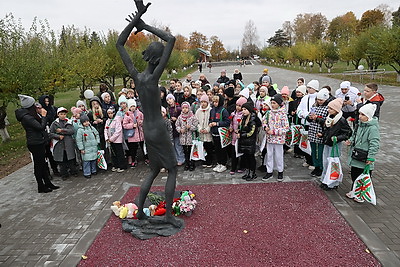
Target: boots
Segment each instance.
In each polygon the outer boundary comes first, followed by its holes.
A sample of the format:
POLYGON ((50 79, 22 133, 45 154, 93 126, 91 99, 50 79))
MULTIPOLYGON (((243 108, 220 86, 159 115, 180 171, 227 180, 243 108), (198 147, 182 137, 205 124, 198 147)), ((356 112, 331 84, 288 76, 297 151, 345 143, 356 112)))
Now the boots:
POLYGON ((250 179, 250 171, 248 168, 245 172, 245 173, 242 177, 242 179, 247 180, 249 177, 250 179))
POLYGON ((184 169, 186 171, 190 169, 190 161, 186 160, 185 166, 184 169))
POLYGON ((283 180, 283 172, 278 172, 277 182, 278 180, 278 182, 282 182, 283 180))
POLYGON ((195 162, 192 160, 190 160, 190 164, 189 171, 194 171, 195 169, 195 162))
POLYGON ((255 174, 255 170, 253 170, 252 173, 252 175, 247 178, 246 181, 251 181, 256 179, 257 177, 256 172, 255 174))

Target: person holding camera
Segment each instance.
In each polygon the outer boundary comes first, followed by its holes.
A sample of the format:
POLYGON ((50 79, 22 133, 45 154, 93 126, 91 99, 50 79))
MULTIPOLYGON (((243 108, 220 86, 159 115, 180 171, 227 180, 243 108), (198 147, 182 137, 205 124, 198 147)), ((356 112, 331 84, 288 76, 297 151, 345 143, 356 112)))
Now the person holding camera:
POLYGON ((335 95, 336 98, 340 98, 343 99, 343 105, 342 109, 344 119, 348 119, 350 117, 354 119, 356 118, 356 113, 357 101, 360 97, 360 93, 358 89, 354 87, 352 87, 350 82, 348 81, 344 81, 340 84, 340 88, 336 90, 335 95))

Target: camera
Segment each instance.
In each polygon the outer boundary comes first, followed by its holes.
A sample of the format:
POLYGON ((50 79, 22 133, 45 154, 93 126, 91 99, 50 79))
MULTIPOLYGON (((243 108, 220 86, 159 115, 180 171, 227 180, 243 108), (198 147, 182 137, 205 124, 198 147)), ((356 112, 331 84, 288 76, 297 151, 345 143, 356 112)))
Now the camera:
POLYGON ((345 101, 351 100, 350 99, 350 98, 347 94, 345 97, 345 101))

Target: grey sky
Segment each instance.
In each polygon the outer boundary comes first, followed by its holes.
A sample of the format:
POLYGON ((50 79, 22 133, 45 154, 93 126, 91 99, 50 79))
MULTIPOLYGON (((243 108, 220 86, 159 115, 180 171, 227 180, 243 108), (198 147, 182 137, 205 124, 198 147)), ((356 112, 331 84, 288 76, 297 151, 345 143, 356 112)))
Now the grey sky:
MULTIPOLYGON (((152 4, 143 18, 147 23, 155 23, 169 26, 174 34, 181 34, 188 37, 191 32, 197 31, 209 37, 216 35, 221 39, 227 49, 231 50, 239 47, 243 34, 246 21, 253 20, 256 26, 261 45, 279 29, 284 21, 293 21, 297 14, 304 13, 322 13, 330 20, 338 15, 342 15, 349 11, 353 11, 358 18, 367 10, 376 8, 379 4, 388 4, 393 10, 397 10, 399 4, 392 0, 358 0, 354 1, 344 0, 327 1, 309 0, 297 1, 299 0, 277 1, 253 0, 244 1, 242 0, 218 1, 204 0, 200 1, 186 0, 151 0, 152 4)), ((121 31, 126 25, 125 17, 136 10, 133 0, 34 0, 0 0, 0 18, 4 18, 6 14, 11 12, 16 19, 21 19, 22 25, 28 30, 35 16, 41 20, 47 19, 52 29, 59 33, 62 25, 73 25, 82 30, 85 26, 93 31, 101 31, 105 33, 110 29, 121 31)))

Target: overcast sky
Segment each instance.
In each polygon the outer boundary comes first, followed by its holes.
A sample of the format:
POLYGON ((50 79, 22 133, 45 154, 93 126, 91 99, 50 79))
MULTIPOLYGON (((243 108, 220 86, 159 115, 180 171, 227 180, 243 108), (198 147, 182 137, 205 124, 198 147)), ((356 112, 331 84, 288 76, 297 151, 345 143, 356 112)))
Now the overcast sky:
MULTIPOLYGON (((173 34, 181 34, 187 38, 192 31, 197 31, 209 37, 213 35, 218 36, 229 50, 237 49, 240 45, 246 23, 251 19, 257 28, 259 39, 261 45, 279 29, 284 21, 293 21, 298 13, 322 13, 329 20, 337 16, 342 15, 349 11, 353 11, 358 19, 367 10, 376 8, 379 4, 388 4, 394 11, 398 9, 399 3, 393 0, 338 0, 332 1, 310 0, 290 0, 282 1, 250 0, 246 1, 240 0, 221 1, 203 0, 151 0, 152 5, 143 17, 144 21, 150 24, 155 23, 169 26, 173 34)), ((108 33, 109 28, 121 32, 126 25, 125 17, 136 9, 135 5, 133 0, 11 0, 0 0, 0 18, 4 18, 8 13, 12 13, 16 19, 21 19, 22 25, 28 30, 35 16, 41 21, 47 19, 52 29, 59 33, 62 25, 73 25, 80 29, 88 28, 93 31, 108 33)))

